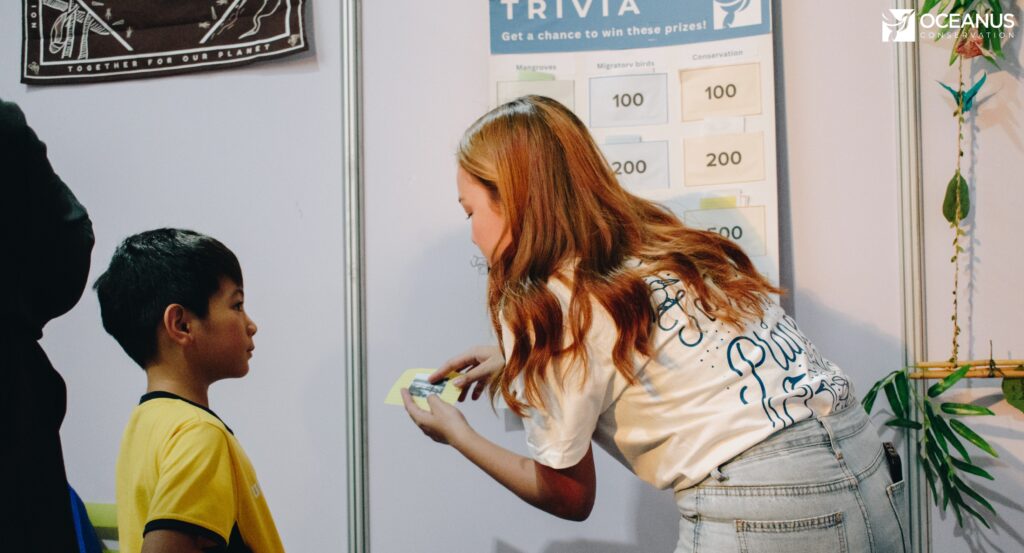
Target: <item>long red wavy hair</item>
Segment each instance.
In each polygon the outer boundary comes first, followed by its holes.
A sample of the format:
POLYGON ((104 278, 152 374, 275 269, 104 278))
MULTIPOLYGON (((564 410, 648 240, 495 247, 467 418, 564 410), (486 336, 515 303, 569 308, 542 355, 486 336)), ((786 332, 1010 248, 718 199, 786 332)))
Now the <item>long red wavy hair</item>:
MULTIPOLYGON (((523 417, 526 407, 545 408, 541 385, 549 379, 552 365, 569 358, 585 371, 587 360, 585 339, 592 323, 592 298, 610 314, 619 332, 611 355, 616 368, 629 382, 635 382, 633 360, 636 353, 650 357, 654 310, 645 276, 668 272, 678 276, 688 289, 687 307, 734 326, 761 316, 767 295, 782 292, 765 279, 737 245, 715 233, 685 227, 668 209, 625 191, 582 122, 571 111, 552 99, 529 95, 499 106, 479 119, 465 132, 457 151, 457 163, 484 186, 506 220, 509 246, 492 258, 488 283, 488 310, 503 350, 501 325, 505 323, 514 341, 503 371, 489 382, 491 399, 500 394, 512 410, 523 417), (546 285, 552 277, 572 284, 566 322, 559 301, 546 285), (518 377, 523 379, 523 397, 511 391, 518 377), (644 262, 638 267, 626 266, 628 257, 644 262)), ((563 371, 555 384, 563 386, 568 372, 563 371)))

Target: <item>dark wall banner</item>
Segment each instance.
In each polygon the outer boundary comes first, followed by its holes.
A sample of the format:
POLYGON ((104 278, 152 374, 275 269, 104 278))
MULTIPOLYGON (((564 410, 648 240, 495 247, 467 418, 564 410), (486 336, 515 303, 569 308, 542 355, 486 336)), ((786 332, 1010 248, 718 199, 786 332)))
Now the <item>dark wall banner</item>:
POLYGON ((229 67, 296 53, 308 49, 302 0, 23 0, 23 41, 22 82, 30 84, 59 84, 116 80, 167 75, 229 67))

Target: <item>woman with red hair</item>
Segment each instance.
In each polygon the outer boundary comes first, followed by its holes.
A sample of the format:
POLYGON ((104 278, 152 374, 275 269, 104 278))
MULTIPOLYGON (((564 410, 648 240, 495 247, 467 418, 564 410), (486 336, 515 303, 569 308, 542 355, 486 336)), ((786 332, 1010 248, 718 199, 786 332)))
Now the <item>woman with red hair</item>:
POLYGON ((563 106, 545 97, 527 96, 502 105, 482 117, 467 130, 457 151, 459 200, 472 222, 472 238, 488 261, 488 307, 498 340, 497 347, 478 347, 449 361, 430 378, 436 381, 453 371, 465 371, 453 382, 478 398, 485 387, 524 420, 530 458, 510 452, 474 432, 458 409, 428 396, 429 411, 419 408, 404 391, 406 408, 419 427, 434 440, 449 444, 526 502, 562 518, 584 520, 593 508, 596 486, 592 440, 650 485, 673 490, 681 513, 678 552, 691 551, 904 551, 908 529, 902 526, 904 483, 893 458, 889 464, 877 433, 858 404, 844 373, 819 353, 772 297, 781 291, 765 279, 737 245, 715 233, 687 228, 669 210, 624 191, 582 122, 563 106))

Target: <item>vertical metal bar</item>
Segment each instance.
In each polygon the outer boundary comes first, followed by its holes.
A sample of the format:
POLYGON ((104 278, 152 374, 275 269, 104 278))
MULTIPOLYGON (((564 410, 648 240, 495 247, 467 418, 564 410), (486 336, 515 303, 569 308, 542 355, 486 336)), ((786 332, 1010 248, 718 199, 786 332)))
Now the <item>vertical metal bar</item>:
POLYGON ((361 59, 360 0, 341 0, 342 72, 343 178, 345 223, 344 232, 346 280, 344 289, 346 336, 345 345, 347 352, 345 371, 347 395, 347 423, 346 444, 347 448, 348 530, 348 553, 369 553, 366 381, 366 364, 363 214, 361 59))
MULTIPOLYGON (((919 55, 916 41, 893 43, 895 50, 897 132, 899 163, 900 244, 901 266, 902 328, 905 366, 911 366, 926 358, 926 340, 924 260, 924 232, 922 204, 919 75, 919 55)), ((912 550, 916 553, 929 553, 931 549, 931 535, 929 490, 922 467, 917 461, 917 431, 909 431, 904 456, 907 460, 912 550)), ((894 8, 916 9, 915 0, 894 0, 894 8)), ((913 384, 922 395, 925 391, 925 382, 917 379, 913 384)))

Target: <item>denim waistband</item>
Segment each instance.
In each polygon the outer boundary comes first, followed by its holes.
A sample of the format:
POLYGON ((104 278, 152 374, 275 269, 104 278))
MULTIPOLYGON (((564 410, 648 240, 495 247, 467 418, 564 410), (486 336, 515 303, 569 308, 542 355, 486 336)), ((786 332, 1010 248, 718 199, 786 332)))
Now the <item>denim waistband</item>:
POLYGON ((855 435, 871 425, 868 416, 857 402, 849 407, 839 412, 820 417, 804 420, 777 432, 731 460, 727 464, 743 459, 765 455, 780 450, 807 445, 834 443, 855 435))

